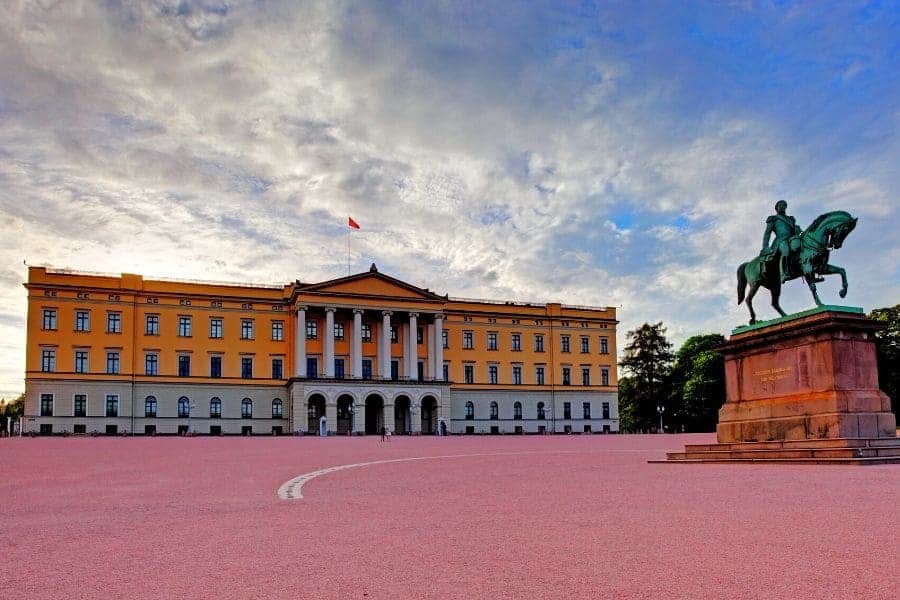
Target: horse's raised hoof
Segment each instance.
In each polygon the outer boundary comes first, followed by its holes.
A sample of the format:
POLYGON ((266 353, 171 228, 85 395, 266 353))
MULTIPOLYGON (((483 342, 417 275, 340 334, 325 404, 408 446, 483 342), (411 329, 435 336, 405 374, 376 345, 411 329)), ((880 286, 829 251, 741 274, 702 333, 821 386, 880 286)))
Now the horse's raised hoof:
POLYGON ((752 325, 756 324, 757 320, 754 318, 753 318, 749 321, 749 325, 752 325))
POLYGON ((846 297, 847 291, 846 289, 841 289, 839 292, 839 296, 842 298, 846 297))

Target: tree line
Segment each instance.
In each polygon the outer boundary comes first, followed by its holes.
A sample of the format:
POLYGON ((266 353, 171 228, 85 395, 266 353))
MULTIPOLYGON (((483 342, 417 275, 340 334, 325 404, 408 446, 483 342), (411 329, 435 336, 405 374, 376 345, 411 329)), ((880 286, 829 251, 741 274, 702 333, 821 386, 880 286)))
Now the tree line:
MULTIPOLYGON (((691 336, 676 352, 666 337, 666 328, 662 322, 646 323, 628 333, 620 364, 623 372, 618 385, 620 430, 624 432, 651 432, 659 429, 661 411, 664 430, 668 432, 707 432, 715 430, 719 409, 725 401, 724 360, 719 348, 726 342, 723 334, 713 333, 691 336)), ((897 415, 900 408, 900 305, 872 310, 867 316, 882 325, 882 330, 875 334, 880 387, 891 399, 893 412, 897 415)))

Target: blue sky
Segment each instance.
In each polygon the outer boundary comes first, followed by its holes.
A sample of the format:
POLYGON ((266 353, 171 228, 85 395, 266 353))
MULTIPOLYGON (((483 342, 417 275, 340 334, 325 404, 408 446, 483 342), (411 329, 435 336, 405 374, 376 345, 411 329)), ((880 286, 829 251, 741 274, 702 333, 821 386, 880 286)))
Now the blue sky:
MULTIPOLYGON (((0 5, 0 221, 0 397, 24 388, 24 261, 95 271, 269 283, 326 279, 346 274, 345 223, 350 214, 361 224, 351 259, 356 271, 376 262, 384 272, 450 295, 620 306, 621 334, 645 321, 665 321, 674 342, 698 332, 725 332, 746 320, 745 308, 734 305, 734 268, 758 252, 765 219, 780 197, 803 226, 824 210, 848 209, 860 224, 831 262, 848 268, 851 288, 845 303, 869 308, 900 303, 898 190, 900 186, 900 28, 898 3, 815 2, 621 3, 225 2, 11 2, 0 5)), ((795 282, 785 291, 784 308, 798 311, 812 303, 807 291, 795 282)), ((821 285, 824 300, 837 303, 837 281, 821 285)))

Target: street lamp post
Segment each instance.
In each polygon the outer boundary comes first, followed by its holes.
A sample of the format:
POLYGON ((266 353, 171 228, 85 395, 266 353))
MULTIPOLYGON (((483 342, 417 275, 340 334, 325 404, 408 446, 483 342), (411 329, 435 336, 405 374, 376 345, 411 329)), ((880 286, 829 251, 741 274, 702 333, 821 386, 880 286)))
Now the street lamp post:
POLYGON ((660 404, 660 405, 657 406, 657 410, 659 415, 659 433, 664 433, 663 426, 662 416, 665 410, 664 406, 660 404))

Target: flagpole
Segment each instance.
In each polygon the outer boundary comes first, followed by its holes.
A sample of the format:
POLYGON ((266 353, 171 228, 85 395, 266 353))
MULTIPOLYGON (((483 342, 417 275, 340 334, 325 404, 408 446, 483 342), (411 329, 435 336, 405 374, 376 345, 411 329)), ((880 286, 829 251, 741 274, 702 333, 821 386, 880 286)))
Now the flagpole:
POLYGON ((351 240, 352 228, 348 226, 348 232, 347 245, 348 251, 347 258, 348 276, 352 275, 351 274, 351 249, 350 244, 351 240))

